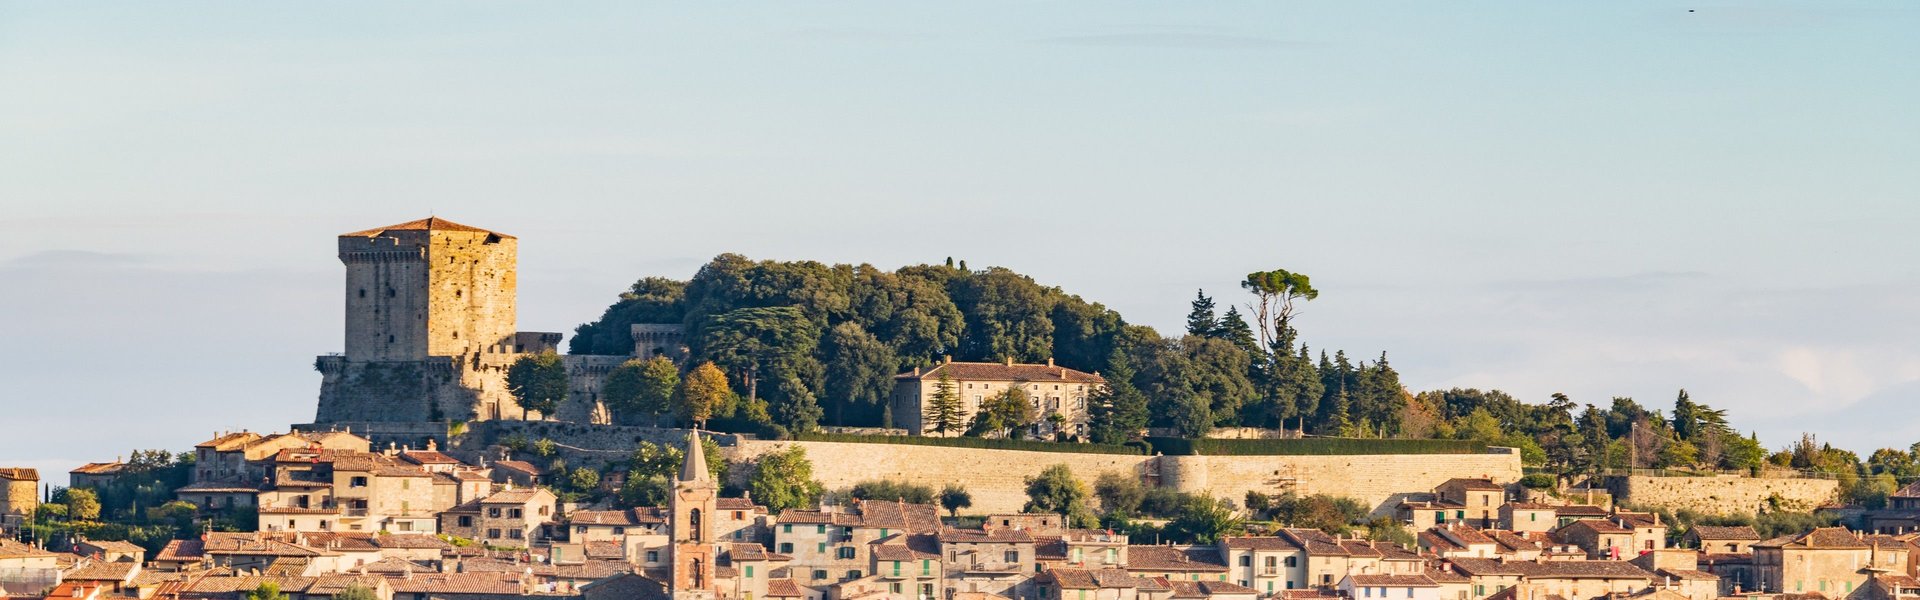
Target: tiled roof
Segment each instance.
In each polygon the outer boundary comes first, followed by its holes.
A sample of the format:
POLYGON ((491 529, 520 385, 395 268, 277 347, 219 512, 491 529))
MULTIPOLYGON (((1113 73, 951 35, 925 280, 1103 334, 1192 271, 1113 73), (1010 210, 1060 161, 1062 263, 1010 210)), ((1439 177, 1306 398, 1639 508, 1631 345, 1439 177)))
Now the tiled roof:
POLYGON ((414 450, 400 453, 401 458, 410 462, 423 465, 430 464, 463 464, 459 460, 438 451, 414 450))
POLYGON ((396 573, 433 572, 431 568, 402 558, 390 556, 358 567, 368 573, 386 574, 396 573))
POLYGON ((1624 534, 1632 532, 1610 521, 1598 519, 1580 519, 1560 528, 1561 532, 1578 529, 1586 529, 1601 534, 1624 534))
POLYGON ((520 595, 523 588, 512 573, 469 573, 456 573, 415 574, 411 579, 388 579, 395 593, 422 594, 485 594, 520 595))
POLYGON ((622 526, 638 525, 638 521, 634 519, 633 512, 626 510, 618 510, 614 511, 577 511, 568 516, 568 522, 573 525, 599 525, 622 526))
POLYGON ((10 538, 0 537, 0 558, 42 557, 55 555, 53 553, 10 538))
POLYGON ((1680 579, 1702 581, 1709 581, 1718 580, 1719 576, 1709 573, 1697 570, 1685 570, 1661 569, 1658 574, 1675 578, 1680 579))
POLYGON ((1356 574, 1349 576, 1356 586, 1383 587, 1438 587, 1438 583, 1424 575, 1374 574, 1356 574))
POLYGON ((766 547, 755 543, 732 543, 727 545, 728 553, 730 560, 739 561, 762 561, 769 560, 780 561, 791 560, 791 556, 769 552, 766 547))
POLYGON ((939 507, 933 505, 911 504, 894 501, 867 501, 856 507, 849 507, 833 512, 814 510, 788 510, 780 513, 780 523, 785 524, 828 524, 848 527, 881 528, 919 533, 939 532, 942 528, 939 518, 939 507))
POLYGON ((1348 550, 1339 544, 1338 540, 1323 531, 1317 529, 1295 528, 1288 528, 1279 530, 1278 535, 1289 539, 1312 555, 1317 556, 1345 556, 1349 554, 1348 550))
POLYGON ((1556 510, 1560 507, 1553 505, 1537 503, 1523 502, 1510 502, 1502 506, 1514 510, 1556 510))
POLYGON ((1705 540, 1759 541, 1760 537, 1755 529, 1750 526, 1719 526, 1697 525, 1689 530, 1691 534, 1698 539, 1705 540))
POLYGON ((101 475, 115 473, 124 470, 126 466, 125 463, 115 461, 107 463, 89 463, 80 467, 69 471, 72 474, 101 475))
POLYGON ((1482 532, 1490 538, 1501 547, 1511 551, 1536 551, 1541 549, 1540 545, 1534 541, 1510 531, 1498 530, 1490 530, 1482 532))
POLYGON ((1299 550, 1300 546, 1284 538, 1271 536, 1228 536, 1221 541, 1230 549, 1264 550, 1299 550))
POLYGON ((1458 487, 1465 490, 1484 491, 1504 491, 1503 487, 1494 483, 1489 479, 1482 478, 1454 478, 1442 483, 1439 487, 1458 487))
POLYGON ((1808 548, 1849 549, 1864 549, 1869 547, 1868 543, 1852 532, 1843 527, 1824 527, 1815 529, 1794 538, 1783 545, 1808 548))
POLYGON ((5 479, 17 481, 39 481, 39 475, 36 469, 28 468, 0 468, 0 479, 5 479))
POLYGON ((519 472, 526 475, 537 476, 542 474, 543 470, 528 462, 517 460, 504 460, 492 463, 495 468, 519 472))
POLYGON ((405 549, 447 549, 453 546, 431 534, 413 533, 383 533, 372 538, 374 544, 382 548, 405 549))
POLYGON ((1652 573, 1626 562, 1607 560, 1593 560, 1575 561, 1547 561, 1539 563, 1530 563, 1540 566, 1536 572, 1528 573, 1529 578, 1574 578, 1651 579, 1655 577, 1652 573))
POLYGON ((127 541, 115 540, 88 540, 80 543, 91 547, 103 552, 116 553, 145 553, 145 548, 127 541))
POLYGON ((627 573, 603 579, 582 585, 581 590, 596 597, 617 598, 628 600, 664 600, 669 597, 664 585, 660 582, 638 574, 627 573))
POLYGON ((1565 505, 1555 507, 1556 513, 1560 516, 1564 517, 1569 516, 1577 516, 1584 517, 1588 516, 1599 517, 1605 517, 1608 513, 1604 507, 1589 505, 1565 505))
POLYGON ((897 375, 895 379, 908 380, 917 379, 927 381, 939 379, 942 372, 946 372, 955 381, 1011 381, 1034 382, 1103 383, 1105 379, 1098 375, 1064 367, 1041 364, 1020 364, 961 362, 948 362, 920 371, 919 375, 909 372, 897 375))
POLYGON ((1131 571, 1166 572, 1226 572, 1227 567, 1217 548, 1201 546, 1193 547, 1138 545, 1129 547, 1127 551, 1128 561, 1127 568, 1131 571))
POLYGON ((221 435, 195 446, 197 448, 210 448, 220 452, 244 447, 247 443, 261 438, 261 435, 250 432, 234 432, 221 435))
POLYGON ((1172 598, 1209 598, 1219 595, 1231 594, 1240 595, 1258 595, 1257 590, 1236 584, 1222 581, 1194 581, 1170 580, 1169 583, 1173 590, 1172 598))
POLYGON ((170 562, 189 562, 201 560, 204 556, 203 542, 197 538, 187 540, 172 540, 155 555, 151 560, 170 562))
POLYGON ((338 237, 377 237, 389 231, 455 231, 493 234, 503 238, 514 238, 512 236, 475 227, 460 224, 436 217, 430 217, 387 226, 342 234, 338 237))
POLYGON ((139 567, 138 563, 126 562, 87 561, 86 563, 64 574, 64 579, 71 580, 94 581, 110 581, 125 582, 130 580, 135 572, 139 567))
POLYGON ((736 510, 753 511, 761 513, 767 512, 766 507, 754 504, 750 499, 744 498, 721 497, 716 499, 716 508, 720 510, 736 510))
POLYGON ((589 541, 584 543, 584 551, 587 558, 592 559, 598 559, 611 558, 620 559, 625 557, 625 545, 620 541, 589 541))
POLYGON ((1128 574, 1125 570, 1116 568, 1090 569, 1063 568, 1046 570, 1039 576, 1046 580, 1050 580, 1062 589, 1125 589, 1138 587, 1138 579, 1128 574))
POLYGON ((798 598, 803 597, 807 594, 801 591, 801 587, 790 579, 775 579, 768 581, 767 590, 765 597, 780 598, 798 598))
POLYGON ((950 529, 939 532, 938 538, 941 543, 1031 543, 1035 540, 1027 532, 1020 530, 996 529, 988 531, 967 529, 950 529))

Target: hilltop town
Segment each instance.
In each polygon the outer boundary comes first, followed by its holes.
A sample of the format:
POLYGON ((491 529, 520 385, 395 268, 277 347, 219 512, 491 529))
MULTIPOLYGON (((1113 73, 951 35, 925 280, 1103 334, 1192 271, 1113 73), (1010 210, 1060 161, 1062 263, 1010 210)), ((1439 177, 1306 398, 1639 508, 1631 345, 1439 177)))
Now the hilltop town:
POLYGON ((1480 389, 1408 393, 1386 360, 1313 359, 1298 331, 1293 307, 1319 296, 1306 276, 1278 269, 1248 275, 1251 320, 1199 292, 1184 336, 1163 337, 1100 306, 1002 269, 971 271, 962 261, 897 270, 718 258, 688 282, 646 278, 573 336, 516 329, 517 237, 431 217, 338 236, 346 317, 342 350, 315 359, 321 382, 314 420, 278 432, 220 431, 185 452, 150 450, 77 467, 63 483, 31 469, 0 468, 0 597, 453 600, 603 598, 861 600, 1162 600, 1351 599, 1483 600, 1908 598, 1920 594, 1920 483, 1896 486, 1920 461, 1892 449, 1864 460, 1807 438, 1775 454, 1730 427, 1726 414, 1679 394, 1671 416, 1625 399, 1581 412, 1564 396, 1536 405, 1480 389))

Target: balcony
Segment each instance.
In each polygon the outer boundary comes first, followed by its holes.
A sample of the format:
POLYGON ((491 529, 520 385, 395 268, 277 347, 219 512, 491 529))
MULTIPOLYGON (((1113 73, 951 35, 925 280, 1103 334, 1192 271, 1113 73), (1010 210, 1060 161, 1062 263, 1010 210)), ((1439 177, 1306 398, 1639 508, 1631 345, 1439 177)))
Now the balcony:
POLYGON ((364 507, 347 507, 342 510, 341 515, 349 517, 365 517, 369 515, 369 509, 364 507))

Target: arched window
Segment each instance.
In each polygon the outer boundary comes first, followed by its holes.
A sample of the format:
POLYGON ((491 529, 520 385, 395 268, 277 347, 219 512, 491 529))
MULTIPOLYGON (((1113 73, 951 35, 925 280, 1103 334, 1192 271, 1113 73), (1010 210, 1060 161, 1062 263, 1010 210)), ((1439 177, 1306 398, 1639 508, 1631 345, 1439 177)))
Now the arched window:
POLYGON ((697 508, 690 510, 688 522, 690 531, 688 532, 687 537, 690 541, 699 542, 703 541, 702 530, 702 518, 701 511, 697 508))

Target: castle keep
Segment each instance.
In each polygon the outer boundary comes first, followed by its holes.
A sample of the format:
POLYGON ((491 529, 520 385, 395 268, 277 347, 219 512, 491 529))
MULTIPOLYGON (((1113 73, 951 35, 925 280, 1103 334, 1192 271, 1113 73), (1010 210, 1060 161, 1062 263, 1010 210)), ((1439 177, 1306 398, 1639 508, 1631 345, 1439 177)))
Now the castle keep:
POLYGON ((440 422, 523 418, 528 416, 507 391, 506 371, 520 355, 553 350, 562 336, 557 333, 517 332, 515 307, 517 240, 511 236, 432 217, 338 236, 338 257, 345 266, 345 312, 344 353, 319 356, 314 366, 323 375, 316 424, 348 424, 362 422, 440 422))

